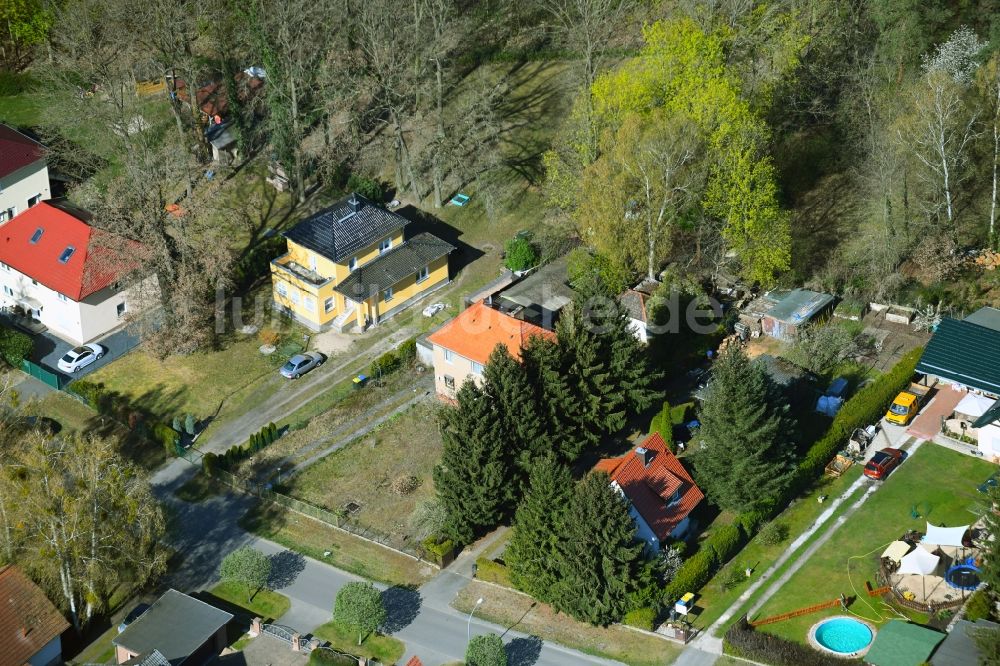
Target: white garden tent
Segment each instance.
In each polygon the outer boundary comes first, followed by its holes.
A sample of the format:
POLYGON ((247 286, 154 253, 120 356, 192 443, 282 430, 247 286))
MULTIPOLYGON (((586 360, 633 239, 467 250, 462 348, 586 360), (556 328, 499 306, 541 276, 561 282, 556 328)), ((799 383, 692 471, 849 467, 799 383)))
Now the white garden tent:
POLYGON ((901 574, 909 574, 928 575, 933 573, 936 569, 940 560, 939 556, 933 554, 922 548, 916 548, 901 559, 900 566, 896 573, 901 574))
POLYGON ((940 527, 927 523, 926 528, 926 534, 921 541, 926 544, 942 546, 963 547, 962 539, 969 527, 968 525, 957 527, 940 527))

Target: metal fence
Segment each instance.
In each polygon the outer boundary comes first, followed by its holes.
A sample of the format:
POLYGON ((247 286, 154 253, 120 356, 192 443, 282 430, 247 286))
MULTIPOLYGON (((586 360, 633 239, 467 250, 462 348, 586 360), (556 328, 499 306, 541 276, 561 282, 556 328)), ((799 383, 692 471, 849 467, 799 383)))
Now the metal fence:
POLYGON ((239 477, 225 470, 214 470, 213 476, 229 486, 312 518, 332 527, 373 542, 411 558, 434 565, 434 563, 423 558, 421 553, 414 548, 399 543, 389 535, 361 524, 349 518, 346 513, 334 512, 275 491, 265 484, 239 477))
POLYGON ((67 378, 58 374, 54 373, 39 365, 27 359, 22 359, 22 369, 24 372, 55 389, 59 390, 63 388, 67 382, 67 378))

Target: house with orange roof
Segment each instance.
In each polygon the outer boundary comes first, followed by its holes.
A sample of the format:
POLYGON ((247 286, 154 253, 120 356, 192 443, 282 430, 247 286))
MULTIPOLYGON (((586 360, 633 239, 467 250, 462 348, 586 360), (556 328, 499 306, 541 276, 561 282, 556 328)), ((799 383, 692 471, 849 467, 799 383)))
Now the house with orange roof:
POLYGON ((41 589, 16 566, 10 565, 0 568, 0 664, 43 666, 62 663, 61 635, 70 625, 41 589))
POLYGON ((477 302, 428 337, 427 341, 431 345, 436 389, 440 397, 454 400, 457 391, 466 380, 481 382, 484 367, 497 345, 504 344, 513 358, 520 360, 521 350, 531 337, 536 336, 556 340, 555 333, 532 323, 518 319, 482 302, 477 302))
POLYGON ((623 456, 600 460, 593 470, 607 473, 611 480, 611 485, 630 502, 629 512, 637 526, 637 537, 647 544, 653 553, 659 552, 661 544, 669 540, 683 538, 691 527, 690 515, 705 496, 677 457, 670 452, 663 439, 658 433, 653 433, 631 452, 623 456))

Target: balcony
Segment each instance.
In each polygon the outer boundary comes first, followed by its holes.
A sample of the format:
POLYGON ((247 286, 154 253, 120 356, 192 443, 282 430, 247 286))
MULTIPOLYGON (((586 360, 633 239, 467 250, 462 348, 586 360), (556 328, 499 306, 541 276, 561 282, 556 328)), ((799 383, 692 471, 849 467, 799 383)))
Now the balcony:
POLYGON ((286 273, 299 280, 315 287, 320 287, 328 282, 332 279, 325 277, 317 272, 290 259, 289 254, 286 254, 272 260, 271 264, 280 271, 286 273))

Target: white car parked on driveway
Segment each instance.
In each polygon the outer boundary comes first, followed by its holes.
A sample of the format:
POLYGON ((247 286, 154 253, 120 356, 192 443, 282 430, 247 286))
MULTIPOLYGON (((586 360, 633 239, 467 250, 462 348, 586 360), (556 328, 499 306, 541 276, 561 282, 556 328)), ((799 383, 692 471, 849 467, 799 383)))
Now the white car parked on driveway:
POLYGON ((90 343, 74 348, 61 357, 57 364, 59 370, 68 373, 74 373, 96 361, 104 356, 105 350, 101 345, 94 343, 90 343))

